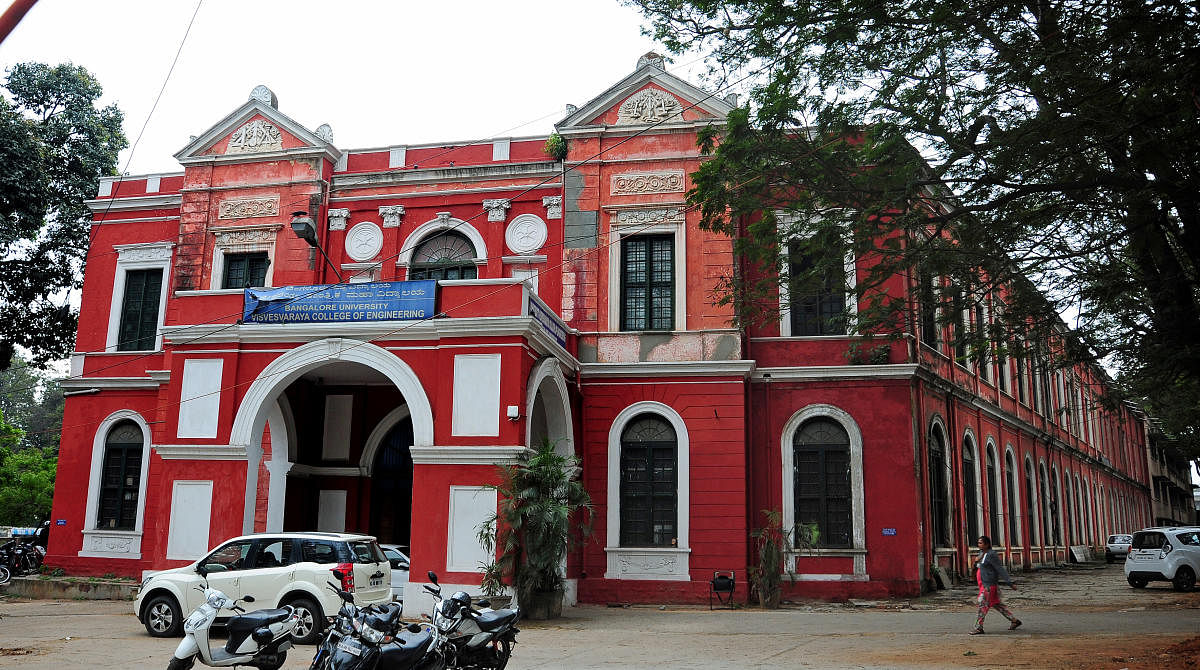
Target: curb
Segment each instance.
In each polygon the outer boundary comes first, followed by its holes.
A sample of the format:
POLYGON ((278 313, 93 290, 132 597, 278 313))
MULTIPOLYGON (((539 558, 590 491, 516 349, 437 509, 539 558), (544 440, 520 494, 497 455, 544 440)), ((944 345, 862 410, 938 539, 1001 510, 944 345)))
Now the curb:
POLYGON ((130 601, 134 600, 139 584, 126 581, 92 581, 85 578, 53 578, 45 579, 35 576, 13 577, 10 583, 0 587, 0 594, 33 599, 100 600, 119 600, 130 601))

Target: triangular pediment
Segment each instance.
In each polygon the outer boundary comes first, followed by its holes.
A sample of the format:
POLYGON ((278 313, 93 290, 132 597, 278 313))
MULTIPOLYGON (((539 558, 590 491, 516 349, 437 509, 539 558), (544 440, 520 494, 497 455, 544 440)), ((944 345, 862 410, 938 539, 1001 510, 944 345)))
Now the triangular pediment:
POLYGON ((259 157, 275 159, 283 155, 305 155, 322 154, 335 164, 343 154, 331 143, 281 112, 268 102, 252 98, 174 155, 182 165, 217 160, 232 162, 252 161, 259 157))
POLYGON ((730 103, 667 72, 661 66, 662 60, 642 62, 638 69, 555 124, 558 130, 602 126, 629 126, 634 127, 658 124, 688 123, 711 120, 723 120, 733 108, 730 103))

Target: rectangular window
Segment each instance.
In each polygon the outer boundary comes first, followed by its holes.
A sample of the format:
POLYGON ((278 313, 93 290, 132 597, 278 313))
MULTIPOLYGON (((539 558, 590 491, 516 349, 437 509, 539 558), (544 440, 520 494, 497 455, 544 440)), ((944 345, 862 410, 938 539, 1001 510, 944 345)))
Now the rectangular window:
POLYGON ((223 261, 223 277, 221 285, 223 289, 239 289, 265 286, 269 260, 267 252, 254 252, 250 253, 225 254, 223 261))
POLYGON ((919 277, 919 288, 920 334, 921 342, 936 349, 938 343, 937 309, 935 286, 935 278, 922 273, 919 277))
POLYGON ((162 269, 128 270, 125 275, 125 283, 117 345, 117 351, 149 351, 155 348, 157 332, 163 273, 162 269))
POLYGON ((621 329, 627 331, 652 330, 673 330, 675 321, 674 308, 674 235, 628 236, 622 240, 621 257, 621 329))
POLYGON ((819 260, 812 255, 802 253, 794 242, 789 250, 789 278, 793 283, 789 291, 791 326, 791 332, 793 336, 818 335, 846 335, 846 301, 847 285, 844 264, 845 253, 841 245, 833 243, 823 247, 831 257, 823 260, 829 264, 815 284, 807 287, 798 287, 794 279, 815 271, 819 260))
POLYGON ((1018 401, 1023 404, 1027 404, 1025 380, 1025 358, 1018 357, 1014 359, 1015 365, 1015 384, 1018 401))
POLYGON ((677 517, 676 447, 674 442, 659 441, 623 444, 621 454, 621 547, 653 546, 666 547, 675 545, 677 537, 676 523, 677 517))

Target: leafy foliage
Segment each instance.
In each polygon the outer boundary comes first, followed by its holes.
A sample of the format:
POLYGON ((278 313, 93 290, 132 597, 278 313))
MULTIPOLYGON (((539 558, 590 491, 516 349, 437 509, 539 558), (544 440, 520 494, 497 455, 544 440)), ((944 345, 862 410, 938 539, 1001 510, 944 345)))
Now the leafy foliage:
MULTIPOLYGON (((545 440, 531 454, 526 454, 518 464, 500 466, 500 483, 493 486, 500 498, 497 512, 491 515, 479 529, 478 539, 488 552, 499 551, 496 563, 500 574, 513 585, 519 602, 529 602, 534 591, 553 591, 562 589, 563 576, 560 571, 570 544, 589 535, 594 513, 590 498, 582 483, 575 477, 579 471, 576 457, 557 454, 552 442, 545 440)), ((496 568, 487 567, 484 575, 491 575, 491 587, 494 591, 496 568)))
POLYGON ((635 0, 651 22, 651 32, 674 50, 707 49, 721 71, 759 70, 749 106, 731 115, 724 133, 703 138, 713 157, 696 175, 689 199, 700 206, 705 227, 736 234, 744 273, 727 278, 721 293, 745 320, 772 314, 766 307, 781 279, 801 288, 816 281, 837 259, 792 277, 779 258, 780 245, 798 244, 801 252, 819 252, 823 237, 838 236, 865 260, 867 276, 859 276, 859 333, 916 333, 911 304, 894 298, 923 277, 943 277, 942 318, 946 321, 1000 287, 1006 304, 994 329, 958 332, 977 355, 996 341, 1003 347, 1060 339, 1062 364, 1084 361, 1114 365, 1128 391, 1142 399, 1181 445, 1200 455, 1200 253, 1200 40, 1200 9, 1184 0, 1043 0, 1035 2, 936 0, 815 0, 798 4, 781 0, 635 0), (1059 314, 1071 314, 1077 335, 1065 338, 1059 314))
POLYGON ((103 88, 86 69, 68 63, 54 66, 26 62, 9 69, 6 85, 8 95, 0 98, 0 314, 0 370, 8 367, 17 346, 31 350, 35 366, 65 355, 72 347, 77 317, 66 301, 69 292, 81 286, 82 266, 87 249, 90 217, 83 200, 95 196, 100 176, 114 175, 118 153, 128 145, 121 128, 123 116, 115 105, 96 109, 103 88))
POLYGON ((17 449, 35 448, 51 454, 57 453, 63 417, 64 397, 59 382, 46 373, 26 365, 22 357, 16 356, 12 367, 0 374, 0 413, 6 417, 10 424, 21 431, 22 435, 17 449))
POLYGON ((18 526, 32 526, 46 519, 50 515, 57 460, 53 454, 38 448, 18 449, 22 432, 7 423, 0 413, 0 524, 18 526))

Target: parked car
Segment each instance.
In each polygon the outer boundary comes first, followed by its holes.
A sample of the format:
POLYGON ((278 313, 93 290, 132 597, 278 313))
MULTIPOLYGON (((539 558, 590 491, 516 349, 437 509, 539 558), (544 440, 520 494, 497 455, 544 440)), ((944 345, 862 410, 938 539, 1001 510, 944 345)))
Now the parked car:
POLYGON ((1200 568, 1200 527, 1157 527, 1144 529, 1134 533, 1124 568, 1128 583, 1135 588, 1143 588, 1151 581, 1171 581, 1176 590, 1187 591, 1195 587, 1200 568))
POLYGON ((1107 563, 1113 563, 1115 559, 1119 557, 1123 559, 1127 557, 1132 541, 1132 536, 1127 534, 1114 534, 1107 537, 1105 553, 1107 563))
POLYGON ((341 588, 354 594, 356 602, 362 605, 391 601, 391 566, 374 538, 366 535, 316 532, 297 532, 248 535, 233 538, 222 543, 203 558, 189 565, 150 574, 141 584, 134 608, 136 615, 152 637, 179 636, 182 630, 183 613, 195 610, 204 596, 196 587, 205 582, 234 600, 253 595, 255 602, 249 609, 269 609, 290 605, 296 609, 301 619, 294 634, 298 643, 312 644, 318 639, 327 617, 337 612, 342 602, 326 583, 337 580, 334 570, 342 572, 341 588), (207 571, 206 579, 196 571, 201 565, 207 571))
POLYGON ((408 546, 392 544, 381 544, 381 548, 391 567, 391 593, 394 600, 404 601, 405 588, 409 581, 409 558, 406 552, 408 546))

